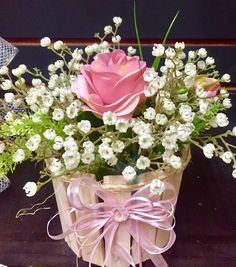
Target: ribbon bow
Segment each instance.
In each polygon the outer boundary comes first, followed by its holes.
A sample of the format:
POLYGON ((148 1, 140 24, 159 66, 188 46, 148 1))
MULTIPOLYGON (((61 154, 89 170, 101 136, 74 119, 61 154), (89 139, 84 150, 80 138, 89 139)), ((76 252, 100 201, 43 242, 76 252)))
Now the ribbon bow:
POLYGON ((168 250, 174 243, 176 236, 173 229, 175 224, 174 209, 176 202, 176 195, 175 190, 170 183, 165 182, 165 190, 172 191, 172 197, 168 199, 162 200, 159 195, 155 194, 150 191, 150 184, 143 187, 137 191, 129 198, 122 203, 116 200, 113 194, 102 187, 99 183, 92 179, 87 177, 83 177, 71 181, 68 187, 67 194, 71 207, 71 211, 78 210, 87 212, 79 217, 64 233, 55 236, 49 235, 49 224, 58 214, 53 217, 48 223, 48 235, 53 239, 57 240, 62 239, 73 233, 78 237, 78 242, 80 246, 80 252, 86 246, 94 246, 90 255, 89 266, 90 267, 95 252, 100 242, 105 239, 105 258, 102 266, 105 266, 111 254, 128 262, 131 266, 135 267, 135 263, 129 251, 116 242, 114 238, 117 230, 121 224, 125 225, 126 229, 136 243, 139 262, 139 266, 142 267, 141 252, 141 248, 145 251, 153 262, 158 267, 169 267, 160 254, 168 250), (155 241, 151 240, 143 227, 145 223, 156 228, 169 232, 169 238, 167 243, 164 247, 160 247, 155 244, 155 241), (88 204, 82 203, 79 193, 80 187, 85 185, 100 198, 103 202, 88 204), (95 233, 99 233, 99 236, 91 242, 91 239, 95 233), (79 234, 84 232, 88 234, 82 236, 79 234))

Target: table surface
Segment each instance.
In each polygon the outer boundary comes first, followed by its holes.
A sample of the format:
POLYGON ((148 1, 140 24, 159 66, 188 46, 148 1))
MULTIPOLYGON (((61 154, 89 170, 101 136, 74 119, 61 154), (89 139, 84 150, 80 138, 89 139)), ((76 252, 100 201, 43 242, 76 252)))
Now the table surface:
MULTIPOLYGON (((167 252, 163 254, 170 267, 236 267, 236 180, 231 175, 232 167, 226 165, 219 159, 211 160, 206 159, 199 150, 192 149, 192 159, 184 173, 183 179, 176 211, 177 224, 175 229, 177 234, 177 240, 171 249, 167 252)), ((22 188, 28 180, 36 180, 41 166, 33 163, 26 162, 17 168, 17 170, 11 177, 12 184, 10 188, 0 194, 0 206, 1 210, 0 223, 0 263, 10 266, 19 267, 19 266, 43 264, 48 266, 59 267, 75 267, 76 257, 69 249, 64 241, 53 241, 47 236, 46 227, 48 220, 55 214, 57 209, 54 197, 48 200, 44 206, 51 208, 37 212, 34 216, 26 216, 16 219, 15 216, 18 210, 25 208, 42 201, 53 192, 51 184, 43 188, 39 194, 32 198, 26 198, 22 188)), ((235 109, 228 114, 232 123, 229 128, 236 124, 235 109)), ((60 222, 54 225, 56 232, 60 233, 60 222)), ((144 267, 154 266, 149 262, 145 262, 144 267)), ((80 266, 84 267, 89 265, 80 261, 80 266)), ((232 102, 236 102, 236 96, 234 93, 232 102)))

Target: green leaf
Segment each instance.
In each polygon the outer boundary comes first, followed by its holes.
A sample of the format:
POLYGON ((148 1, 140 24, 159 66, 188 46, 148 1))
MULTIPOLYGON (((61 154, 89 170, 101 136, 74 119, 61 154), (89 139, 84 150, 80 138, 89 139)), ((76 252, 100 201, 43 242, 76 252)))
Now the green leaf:
MULTIPOLYGON (((174 24, 176 19, 177 19, 179 12, 180 11, 178 11, 172 21, 168 28, 168 29, 162 42, 162 45, 165 45, 167 39, 174 24)), ((153 65, 152 65, 155 70, 156 72, 159 66, 160 61, 160 57, 156 57, 153 63, 153 65)))
POLYGON ((135 30, 138 46, 140 58, 140 60, 143 60, 143 56, 142 49, 139 36, 137 21, 136 10, 136 0, 134 0, 134 11, 133 9, 134 15, 133 13, 134 21, 135 30))

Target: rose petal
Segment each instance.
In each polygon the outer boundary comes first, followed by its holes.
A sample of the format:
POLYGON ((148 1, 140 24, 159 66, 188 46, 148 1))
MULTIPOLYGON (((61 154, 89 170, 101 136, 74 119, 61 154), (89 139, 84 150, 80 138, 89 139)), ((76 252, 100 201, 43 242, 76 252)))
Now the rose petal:
POLYGON ((78 75, 77 78, 72 84, 71 88, 72 92, 76 93, 78 97, 83 99, 87 99, 88 97, 93 91, 89 86, 87 82, 83 76, 82 75, 78 75))
POLYGON ((122 77, 115 73, 99 73, 91 71, 92 81, 96 89, 96 93, 99 94, 105 104, 108 104, 113 103, 117 100, 116 93, 118 93, 113 90, 114 84, 115 84, 120 80, 121 80, 122 77))

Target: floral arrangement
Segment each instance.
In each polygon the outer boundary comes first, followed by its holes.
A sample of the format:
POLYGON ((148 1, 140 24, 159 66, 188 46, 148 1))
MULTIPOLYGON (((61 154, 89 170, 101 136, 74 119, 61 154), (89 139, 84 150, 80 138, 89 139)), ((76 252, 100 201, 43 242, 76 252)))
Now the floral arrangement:
MULTIPOLYGON (((163 44, 153 44, 152 55, 155 60, 153 66, 147 66, 141 55, 137 57, 135 47, 128 47, 127 52, 120 48, 121 37, 116 33, 122 22, 121 17, 113 17, 114 26, 105 26, 104 35, 96 34, 98 42, 81 49, 77 48, 73 50, 61 41, 52 42, 48 37, 41 39, 41 46, 47 48, 60 58, 48 66, 48 75, 37 68, 30 70, 23 64, 11 71, 4 65, 0 70, 0 85, 5 94, 0 105, 3 116, 0 129, 0 177, 15 170, 16 165, 26 160, 46 161, 38 183, 26 183, 25 189, 28 196, 33 196, 39 188, 58 176, 71 174, 76 171, 94 173, 99 181, 106 174, 122 174, 124 179, 133 184, 137 183, 141 173, 157 169, 164 169, 170 166, 177 169, 182 166, 181 155, 187 145, 192 144, 200 148, 205 156, 210 159, 214 156, 220 157, 225 163, 233 163, 232 177, 236 177, 236 161, 235 146, 226 140, 230 136, 236 136, 236 127, 216 135, 209 134, 210 128, 225 127, 230 123, 224 111, 232 106, 227 89, 219 84, 230 82, 230 77, 227 73, 220 77, 215 67, 215 60, 207 55, 207 51, 203 48, 185 53, 185 44, 177 41, 173 47, 168 47, 163 44), (30 85, 25 80, 28 75, 32 77, 30 85), (111 42, 105 41, 111 37, 111 42), (159 62, 163 63, 159 69, 159 62)), ((152 190, 160 186, 153 185, 152 190)))

